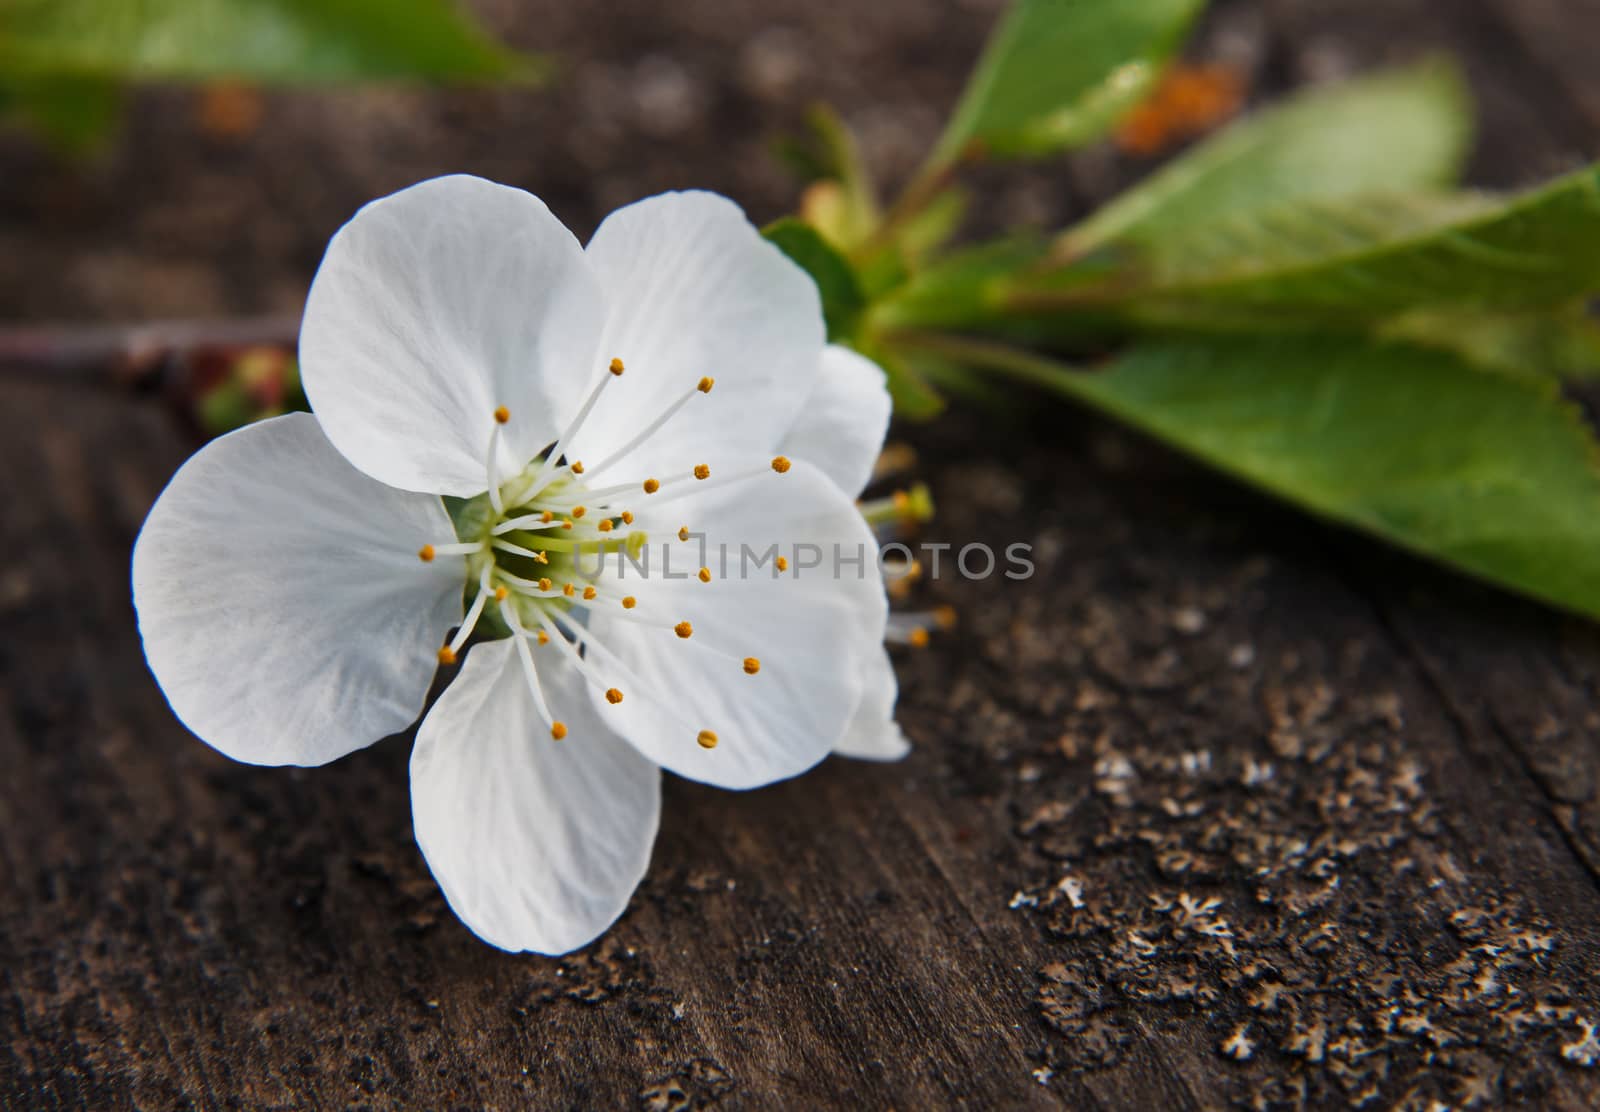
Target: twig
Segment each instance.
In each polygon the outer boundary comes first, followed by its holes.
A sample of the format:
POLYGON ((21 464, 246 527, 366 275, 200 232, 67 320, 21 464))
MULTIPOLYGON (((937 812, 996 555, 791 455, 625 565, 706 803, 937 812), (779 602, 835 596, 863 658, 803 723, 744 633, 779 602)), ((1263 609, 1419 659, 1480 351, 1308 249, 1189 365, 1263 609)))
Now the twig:
POLYGON ((65 324, 0 328, 0 374, 45 377, 93 382, 136 384, 186 360, 182 358, 196 351, 268 345, 293 348, 300 327, 298 318, 239 318, 235 319, 83 325, 65 324))

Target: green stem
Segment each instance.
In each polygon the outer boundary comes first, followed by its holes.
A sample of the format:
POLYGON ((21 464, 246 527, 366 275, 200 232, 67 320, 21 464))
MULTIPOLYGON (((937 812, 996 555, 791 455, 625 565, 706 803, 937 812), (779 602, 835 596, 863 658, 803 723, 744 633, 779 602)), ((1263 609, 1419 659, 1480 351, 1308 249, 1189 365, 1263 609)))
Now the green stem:
POLYGON ((994 371, 1022 381, 1044 386, 1090 402, 1099 400, 1090 375, 1080 373, 1057 361, 998 342, 926 332, 897 332, 885 338, 890 347, 923 351, 975 367, 994 371))
POLYGON ((857 263, 868 258, 893 241, 895 234, 909 221, 917 216, 950 185, 970 154, 970 148, 964 148, 951 154, 936 153, 924 163, 890 207, 876 229, 850 253, 857 263))

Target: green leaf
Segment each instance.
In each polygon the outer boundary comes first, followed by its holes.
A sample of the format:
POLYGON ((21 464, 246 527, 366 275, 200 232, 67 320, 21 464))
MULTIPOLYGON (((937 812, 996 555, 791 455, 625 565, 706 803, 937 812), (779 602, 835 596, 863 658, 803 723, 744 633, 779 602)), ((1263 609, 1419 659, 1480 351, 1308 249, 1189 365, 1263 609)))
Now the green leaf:
POLYGON ((1472 126, 1469 96, 1456 68, 1437 59, 1419 65, 1300 95, 1286 104, 1235 123, 1111 202, 1062 239, 1059 251, 1066 256, 1082 254, 1114 239, 1156 240, 1205 223, 1291 201, 1323 200, 1373 192, 1411 192, 1453 184, 1470 142, 1472 126))
POLYGON ((969 341, 928 340, 945 354, 1035 381, 1108 412, 1220 469, 1316 513, 1510 589, 1590 617, 1600 618, 1600 481, 1595 440, 1575 409, 1560 399, 1554 383, 1484 372, 1445 353, 1333 335, 1312 334, 1290 337, 1160 341, 1136 346, 1103 373, 1086 373, 1009 348, 969 341))
POLYGON ((1553 312, 1508 314, 1426 311, 1406 314, 1381 324, 1378 331, 1383 338, 1450 350, 1484 367, 1512 374, 1554 378, 1560 380, 1600 378, 1600 322, 1582 304, 1553 312))
POLYGON ((990 153, 1031 157, 1078 145, 1097 139, 1150 89, 1166 59, 1173 53, 1205 0, 1018 0, 989 40, 935 153, 935 162, 949 162, 975 139, 990 153))
POLYGON ((120 112, 121 96, 115 83, 99 79, 64 76, 27 77, 0 74, 0 118, 16 118, 35 128, 51 143, 65 152, 79 154, 86 152, 106 136, 120 112))
POLYGON ((1145 260, 1150 272, 1123 297, 1266 308, 1298 308, 1368 314, 1443 305, 1517 310, 1559 304, 1600 289, 1600 166, 1581 171, 1500 205, 1472 195, 1440 198, 1368 197, 1334 203, 1310 203, 1211 225, 1149 246, 1145 260))
POLYGON ((880 221, 880 211, 875 187, 862 161, 855 136, 832 108, 818 103, 807 112, 805 136, 788 141, 781 149, 786 161, 808 179, 815 179, 802 198, 801 215, 838 248, 848 251, 867 238, 880 221))
POLYGON ((763 235, 810 275, 817 286, 830 341, 848 340, 854 337, 866 301, 856 274, 847 260, 811 225, 794 218, 784 218, 763 229, 763 235))
POLYGON ((895 416, 916 421, 926 421, 938 416, 947 407, 944 398, 926 378, 916 359, 907 353, 898 352, 884 345, 864 342, 857 347, 863 355, 877 363, 885 372, 895 416))
POLYGON ((499 46, 446 0, 0 0, 0 65, 9 71, 107 79, 188 81, 230 77, 269 83, 374 79, 493 79, 531 76, 530 63, 499 46))

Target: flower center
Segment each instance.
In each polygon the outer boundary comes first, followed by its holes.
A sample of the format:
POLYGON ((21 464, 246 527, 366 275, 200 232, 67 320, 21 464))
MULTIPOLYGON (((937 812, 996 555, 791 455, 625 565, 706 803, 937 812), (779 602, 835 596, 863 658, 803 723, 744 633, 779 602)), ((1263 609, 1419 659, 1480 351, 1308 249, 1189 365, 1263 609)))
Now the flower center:
MULTIPOLYGON (((611 706, 623 702, 623 688, 644 686, 619 658, 598 641, 587 620, 587 612, 609 606, 608 616, 674 630, 678 639, 687 640, 695 633, 690 623, 641 603, 643 588, 630 585, 638 594, 624 594, 616 579, 625 558, 636 562, 652 534, 631 506, 651 515, 655 535, 686 544, 692 535, 687 525, 672 528, 654 514, 684 494, 769 473, 786 474, 791 464, 781 455, 762 467, 715 479, 705 463, 665 480, 650 477, 609 485, 596 482, 599 475, 623 460, 698 395, 709 394, 715 380, 702 377, 613 455, 591 467, 566 457, 566 450, 607 386, 625 373, 622 361, 614 358, 569 425, 552 447, 508 479, 498 474, 502 428, 516 418, 504 405, 493 411, 485 466, 486 492, 470 499, 445 498, 457 536, 452 542, 424 544, 417 554, 420 559, 463 558, 467 613, 451 640, 438 651, 441 663, 452 664, 476 630, 491 638, 512 637, 531 695, 554 740, 566 738, 568 728, 548 704, 538 678, 535 650, 563 652, 611 706)), ((717 744, 718 733, 697 723, 678 724, 708 750, 717 744)), ((728 652, 728 665, 754 677, 762 670, 758 659, 728 652)), ((656 706, 673 718, 678 700, 654 698, 656 706)), ((699 569, 699 582, 714 585, 710 569, 699 569)))

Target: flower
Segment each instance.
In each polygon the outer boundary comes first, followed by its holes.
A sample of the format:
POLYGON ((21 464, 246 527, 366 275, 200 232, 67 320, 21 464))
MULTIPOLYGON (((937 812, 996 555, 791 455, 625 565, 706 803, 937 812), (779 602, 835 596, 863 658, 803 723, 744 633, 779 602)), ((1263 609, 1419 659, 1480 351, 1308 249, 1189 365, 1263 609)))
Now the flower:
POLYGON ((834 749, 889 760, 906 750, 892 719, 894 679, 882 646, 887 610, 873 536, 854 505, 882 442, 890 407, 880 370, 850 350, 825 344, 816 288, 725 199, 708 193, 662 194, 612 213, 584 248, 533 195, 468 176, 432 179, 366 206, 333 238, 308 298, 298 355, 312 412, 263 420, 210 443, 180 469, 151 511, 133 552, 133 590, 147 659, 177 716, 224 755, 263 765, 321 765, 407 727, 420 713, 439 662, 463 665, 419 726, 410 764, 415 837, 454 911, 478 935, 502 949, 562 953, 591 941, 619 916, 646 869, 660 814, 660 768, 725 788, 752 788, 804 772, 834 749), (783 559, 729 571, 699 552, 805 543, 865 553, 864 567, 777 570, 783 559), (678 564, 646 578, 628 558, 654 551, 678 564))

